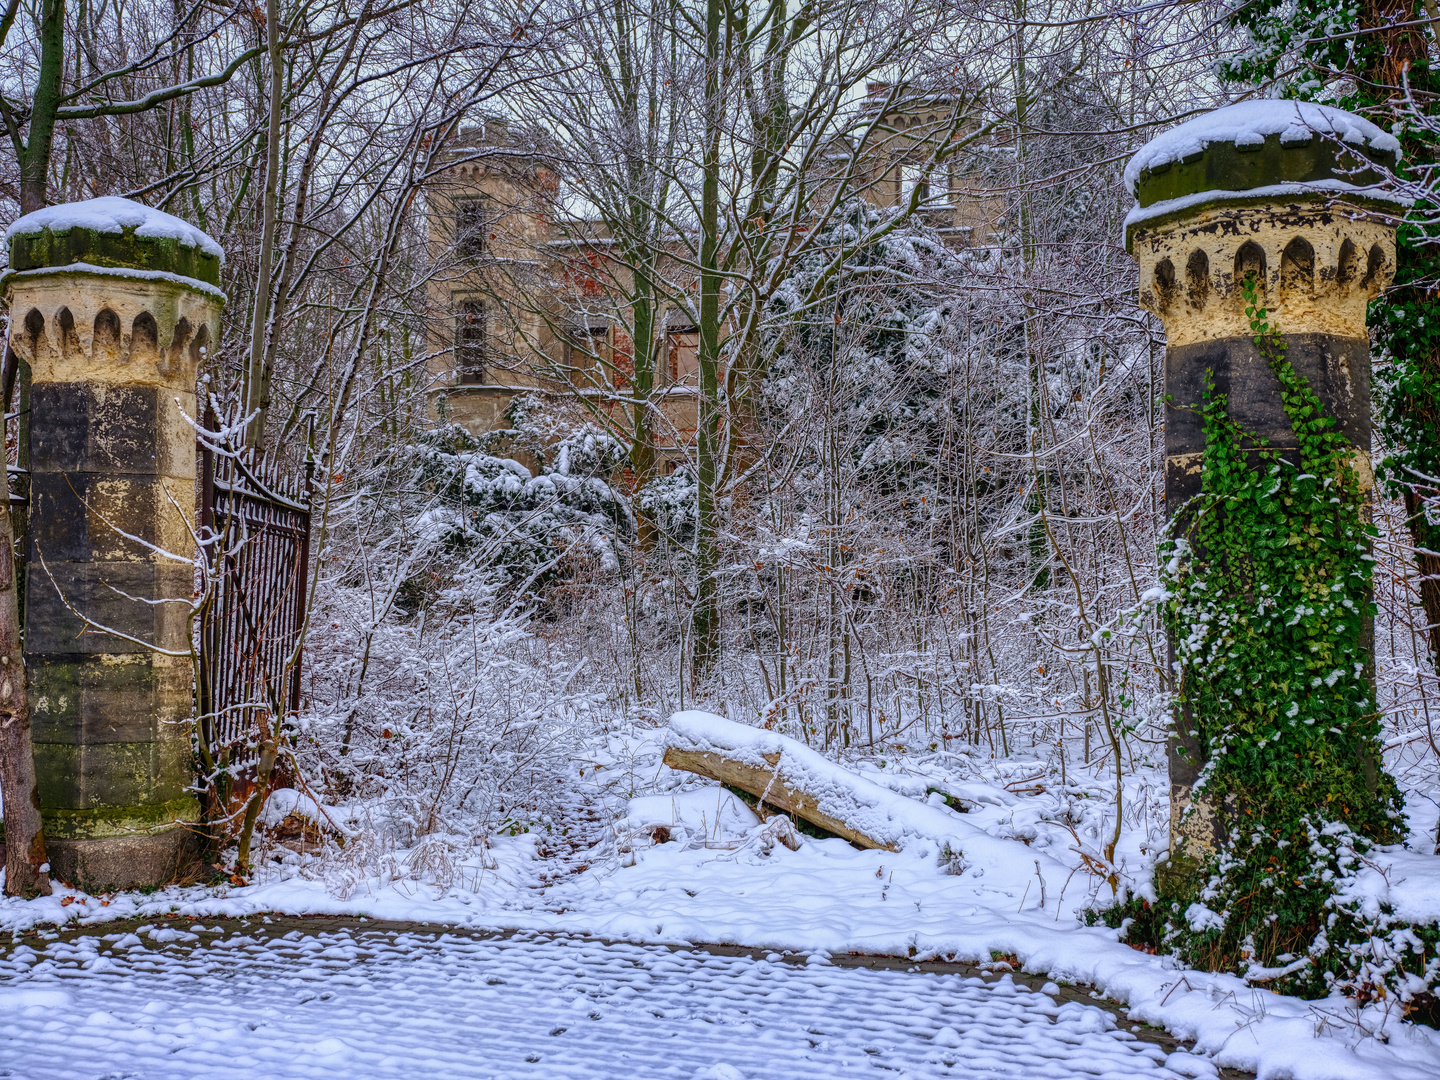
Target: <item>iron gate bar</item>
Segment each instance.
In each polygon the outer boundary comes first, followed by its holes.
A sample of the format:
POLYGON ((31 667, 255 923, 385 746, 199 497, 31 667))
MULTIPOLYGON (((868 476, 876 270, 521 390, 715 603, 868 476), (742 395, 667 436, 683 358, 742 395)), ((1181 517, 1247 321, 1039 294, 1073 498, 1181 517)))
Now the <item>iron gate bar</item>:
MULTIPOLYGON (((314 457, 308 455, 303 482, 279 480, 271 457, 256 461, 241 449, 217 455, 208 439, 199 439, 202 462, 202 525, 220 545, 221 561, 213 595, 201 628, 201 736, 214 759, 224 750, 231 766, 247 762, 252 754, 257 709, 281 718, 300 710, 303 653, 296 649, 306 618, 314 457)), ((219 436, 212 411, 206 415, 208 434, 219 436)))

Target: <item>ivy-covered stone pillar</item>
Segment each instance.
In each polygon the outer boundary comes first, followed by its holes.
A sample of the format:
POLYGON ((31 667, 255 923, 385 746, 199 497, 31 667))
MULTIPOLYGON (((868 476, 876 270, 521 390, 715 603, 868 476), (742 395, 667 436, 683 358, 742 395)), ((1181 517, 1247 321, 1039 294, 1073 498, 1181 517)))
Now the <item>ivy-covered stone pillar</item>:
MULTIPOLYGON (((1226 816, 1210 794, 1196 793, 1220 739, 1239 738, 1236 715, 1196 716, 1197 682, 1211 677, 1198 642, 1217 663, 1226 657, 1256 674, 1236 695, 1278 702, 1280 728, 1312 722, 1305 697, 1316 689, 1243 655, 1246 637, 1261 632, 1245 604, 1265 605, 1264 565, 1246 563, 1258 552, 1295 540, 1280 523, 1291 497, 1257 491, 1253 505, 1274 535, 1247 538, 1231 478, 1217 475, 1206 487, 1207 439, 1231 441, 1251 474, 1300 475, 1302 432, 1320 419, 1281 392, 1289 370, 1317 397, 1329 425, 1315 437, 1342 438, 1362 503, 1374 485, 1371 457, 1371 393, 1367 306, 1388 281, 1394 268, 1394 206, 1376 186, 1399 158, 1397 141, 1360 117, 1331 108, 1277 99, 1230 106, 1179 126, 1148 144, 1131 161, 1125 175, 1137 204, 1126 220, 1126 244, 1140 263, 1140 303, 1163 321, 1166 333, 1165 499, 1173 537, 1194 545, 1189 525, 1203 487, 1215 516, 1230 514, 1238 553, 1216 553, 1196 585, 1239 607, 1235 632, 1172 628, 1171 657, 1181 679, 1170 751, 1172 867, 1204 863, 1226 840, 1226 816), (1272 459, 1257 449, 1263 443, 1277 453, 1272 459)), ((1373 639, 1367 569, 1356 630, 1368 666, 1373 639)), ((1376 762, 1367 750, 1355 764, 1374 790, 1376 762)), ((1332 688, 1337 678, 1321 671, 1315 686, 1332 688)), ((1218 607, 1199 618, 1233 618, 1218 607)), ((1292 649, 1295 643, 1276 637, 1270 647, 1292 649)), ((1322 633, 1345 633, 1338 622, 1322 633)))
POLYGON ((107 198, 49 208, 23 217, 9 228, 10 269, 4 280, 10 311, 10 344, 30 371, 29 467, 31 476, 25 595, 25 642, 38 786, 53 876, 88 888, 108 889, 165 883, 190 861, 198 807, 191 793, 193 685, 189 648, 196 496, 196 437, 185 416, 195 417, 197 366, 219 334, 221 249, 207 236, 179 219, 124 199, 107 198))

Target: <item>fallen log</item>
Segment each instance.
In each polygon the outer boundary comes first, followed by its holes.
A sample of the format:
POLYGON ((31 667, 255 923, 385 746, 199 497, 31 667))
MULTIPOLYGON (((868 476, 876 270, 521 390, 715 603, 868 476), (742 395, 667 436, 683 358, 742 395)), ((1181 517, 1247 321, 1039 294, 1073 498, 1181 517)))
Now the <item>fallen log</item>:
POLYGON ((760 755, 766 764, 762 766, 708 751, 701 751, 670 745, 663 755, 664 764, 672 768, 686 770, 737 788, 758 798, 757 813, 764 819, 764 808, 770 806, 797 817, 864 848, 897 851, 897 845, 876 840, 819 808, 819 799, 795 786, 781 772, 781 753, 773 752, 760 755))
POLYGON ((989 835, 982 826, 947 807, 913 799, 846 768, 790 737, 699 711, 683 711, 671 716, 663 738, 665 764, 710 778, 751 795, 766 805, 864 847, 921 859, 932 858, 940 873, 984 879, 984 890, 1018 897, 1022 909, 1037 880, 1066 880, 1074 869, 1018 840, 989 835))

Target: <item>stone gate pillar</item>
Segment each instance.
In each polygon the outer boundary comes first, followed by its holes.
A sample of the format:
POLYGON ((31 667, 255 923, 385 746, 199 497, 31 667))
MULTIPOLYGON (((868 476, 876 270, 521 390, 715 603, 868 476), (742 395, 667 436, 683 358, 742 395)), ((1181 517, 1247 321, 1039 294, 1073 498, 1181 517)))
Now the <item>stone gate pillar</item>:
MULTIPOLYGON (((1201 407, 1207 369, 1213 372, 1217 392, 1228 395, 1229 418, 1285 453, 1297 445, 1273 372, 1253 340, 1240 285, 1248 273, 1259 283, 1259 300, 1285 339, 1287 360, 1309 382, 1352 445, 1362 484, 1372 487, 1368 305, 1394 273, 1394 203, 1373 187, 1382 180, 1376 165, 1394 168, 1400 155, 1397 141, 1360 117, 1329 107, 1289 101, 1259 101, 1228 107, 1181 125, 1148 144, 1129 163, 1125 179, 1137 202, 1126 221, 1126 245, 1139 262, 1139 303, 1162 319, 1166 333, 1165 503, 1170 519, 1200 488, 1204 444, 1201 407)), ((1205 856, 1220 839, 1214 814, 1202 804, 1182 823, 1203 764, 1185 715, 1177 715, 1169 749, 1172 856, 1205 856)))
POLYGON ((197 365, 219 334, 221 249, 207 236, 177 218, 116 197, 49 208, 20 218, 8 231, 11 267, 4 280, 10 311, 10 344, 31 372, 29 447, 31 486, 25 596, 26 653, 39 795, 54 876, 95 890, 165 883, 189 860, 194 834, 181 823, 197 820, 188 719, 193 715, 192 671, 188 656, 167 656, 146 645, 183 653, 188 647, 193 565, 196 477, 195 433, 181 413, 195 417, 197 365), (119 633, 88 627, 77 613, 119 633))

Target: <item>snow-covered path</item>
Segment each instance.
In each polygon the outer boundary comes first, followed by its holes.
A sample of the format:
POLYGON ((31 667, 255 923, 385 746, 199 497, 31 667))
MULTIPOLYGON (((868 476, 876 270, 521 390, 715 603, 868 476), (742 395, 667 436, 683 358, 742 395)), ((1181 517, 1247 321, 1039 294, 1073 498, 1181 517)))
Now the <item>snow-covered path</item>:
POLYGON ((597 1080, 783 1078, 902 1077, 1149 1078, 1215 1074, 1208 1065, 1181 1052, 1166 1062, 1165 1050, 1118 1028, 1111 1012, 1012 983, 964 976, 835 966, 821 958, 728 956, 697 950, 609 943, 575 937, 523 934, 507 938, 364 926, 291 931, 281 936, 258 919, 246 927, 177 923, 95 930, 46 942, 42 951, 22 943, 0 954, 0 1076, 40 1080, 168 1080, 172 1078, 441 1078, 583 1077, 597 1080))

